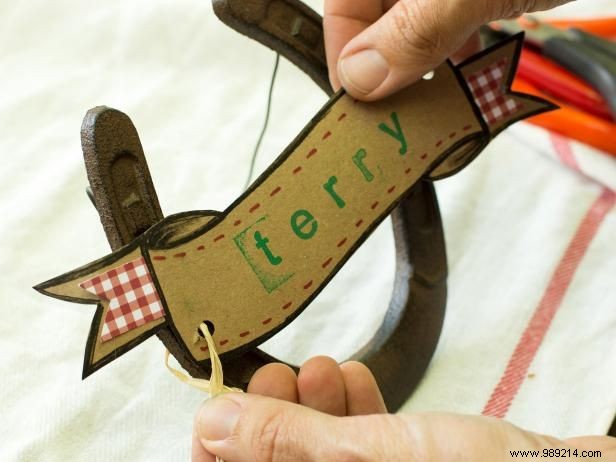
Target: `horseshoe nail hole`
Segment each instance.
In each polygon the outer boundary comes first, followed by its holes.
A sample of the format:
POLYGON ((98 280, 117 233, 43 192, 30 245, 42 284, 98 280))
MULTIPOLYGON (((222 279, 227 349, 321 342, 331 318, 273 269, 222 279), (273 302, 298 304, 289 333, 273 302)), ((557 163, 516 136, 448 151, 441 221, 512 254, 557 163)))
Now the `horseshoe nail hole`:
POLYGON ((435 71, 433 70, 422 76, 423 81, 424 80, 431 80, 433 79, 435 75, 435 71))
MULTIPOLYGON (((213 335, 215 331, 215 327, 213 323, 212 322, 208 320, 204 320, 203 322, 207 327, 210 334, 211 335, 213 335)), ((205 338, 204 335, 198 327, 197 330, 197 334, 198 334, 200 338, 205 338)))

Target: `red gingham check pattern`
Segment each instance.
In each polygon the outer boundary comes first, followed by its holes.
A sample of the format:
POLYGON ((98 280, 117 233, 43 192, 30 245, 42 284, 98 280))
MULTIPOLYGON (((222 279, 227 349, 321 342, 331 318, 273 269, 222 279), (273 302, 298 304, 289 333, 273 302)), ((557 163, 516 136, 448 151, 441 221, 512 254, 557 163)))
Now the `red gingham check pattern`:
POLYGON ((91 293, 109 301, 109 307, 104 320, 101 336, 103 342, 107 341, 140 326, 164 316, 164 311, 144 258, 140 257, 79 284, 82 288, 91 293))
POLYGON ((471 75, 467 78, 467 82, 475 100, 481 112, 484 119, 490 126, 502 119, 512 115, 522 109, 523 105, 505 94, 506 89, 504 85, 507 62, 504 58, 471 75))

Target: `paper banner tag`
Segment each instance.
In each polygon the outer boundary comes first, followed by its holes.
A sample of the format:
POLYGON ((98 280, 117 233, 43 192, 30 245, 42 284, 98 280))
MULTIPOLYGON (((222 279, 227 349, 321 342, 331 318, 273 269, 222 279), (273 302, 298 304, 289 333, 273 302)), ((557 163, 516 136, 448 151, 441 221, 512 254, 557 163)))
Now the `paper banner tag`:
POLYGON ((237 354, 266 340, 294 319, 312 301, 375 228, 411 190, 418 181, 446 177, 465 167, 497 133, 518 120, 553 108, 550 104, 533 97, 510 92, 510 86, 518 62, 521 40, 520 36, 489 50, 456 67, 448 62, 437 69, 432 80, 423 80, 385 100, 373 103, 361 103, 341 92, 333 97, 273 164, 225 212, 189 212, 166 218, 126 247, 95 262, 36 287, 45 294, 82 303, 99 303, 87 348, 84 375, 92 372, 153 334, 161 325, 169 326, 190 357, 199 364, 209 359, 206 343, 196 334, 200 323, 207 321, 220 355, 237 354), (134 262, 145 262, 150 277, 143 279, 144 286, 129 288, 145 293, 152 281, 165 313, 160 317, 150 316, 148 323, 128 322, 115 332, 108 321, 118 309, 135 312, 124 290, 121 300, 107 289, 92 289, 92 283, 134 262))

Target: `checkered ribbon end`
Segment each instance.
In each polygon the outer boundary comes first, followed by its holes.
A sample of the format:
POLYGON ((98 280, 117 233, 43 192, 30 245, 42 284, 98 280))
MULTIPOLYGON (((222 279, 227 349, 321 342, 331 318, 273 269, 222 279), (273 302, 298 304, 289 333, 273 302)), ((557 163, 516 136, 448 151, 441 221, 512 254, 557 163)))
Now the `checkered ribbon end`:
POLYGON ((165 316, 163 307, 144 258, 141 257, 82 282, 78 286, 101 298, 109 301, 109 305, 101 332, 101 338, 103 342, 108 341, 131 330, 165 316))
POLYGON ((523 108, 523 104, 513 98, 507 96, 505 84, 505 73, 507 66, 507 60, 503 58, 482 70, 470 75, 467 79, 468 85, 473 95, 475 101, 481 112, 484 119, 489 125, 493 125, 508 117, 513 115, 523 108))

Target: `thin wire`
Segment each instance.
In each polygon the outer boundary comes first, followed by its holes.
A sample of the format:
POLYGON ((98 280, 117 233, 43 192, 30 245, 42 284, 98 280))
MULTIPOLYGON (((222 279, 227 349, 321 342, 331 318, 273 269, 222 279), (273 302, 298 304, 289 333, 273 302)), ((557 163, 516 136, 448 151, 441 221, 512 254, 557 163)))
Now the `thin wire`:
POLYGON ((251 182, 254 171, 257 155, 268 127, 272 103, 273 90, 279 65, 280 55, 276 53, 274 68, 271 77, 268 93, 268 97, 265 116, 264 123, 259 136, 252 155, 250 167, 248 175, 244 186, 244 190, 247 189, 251 182))

